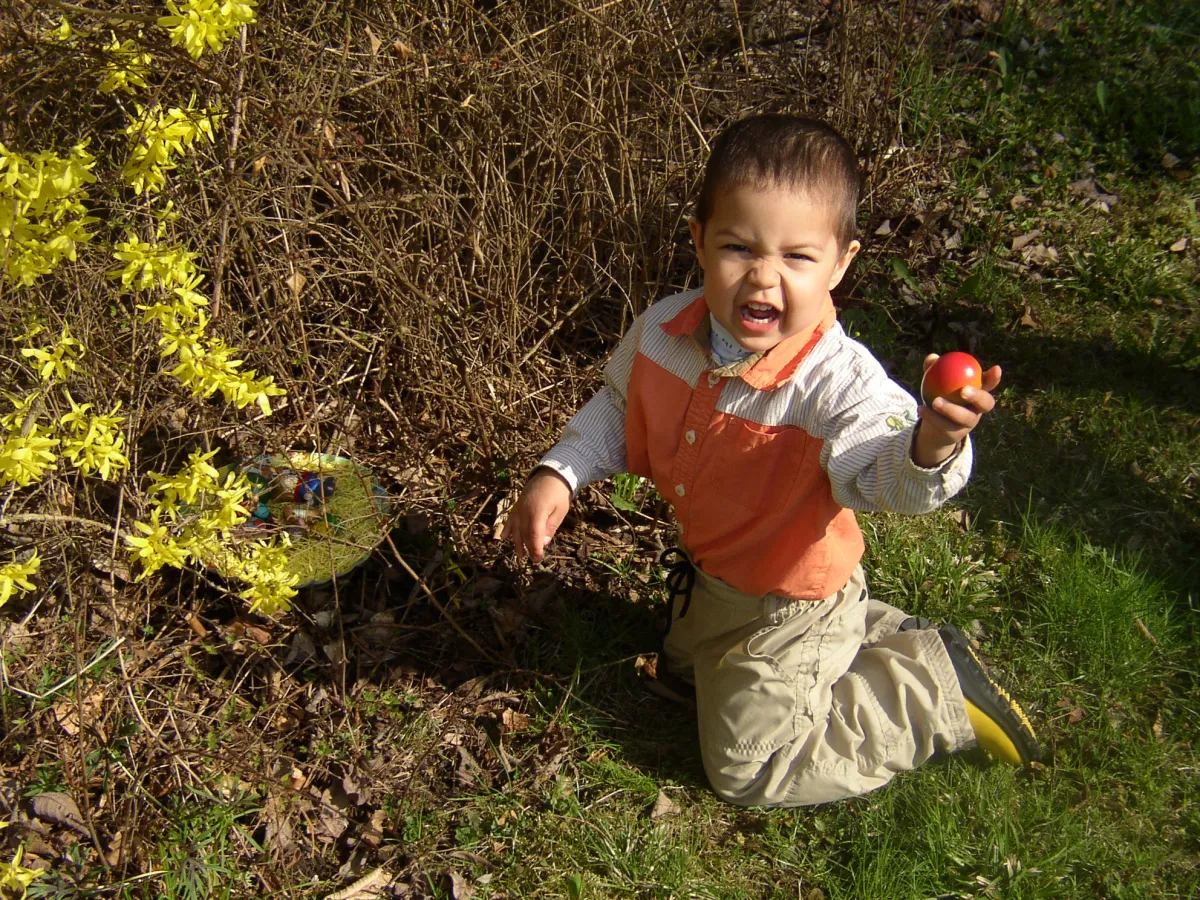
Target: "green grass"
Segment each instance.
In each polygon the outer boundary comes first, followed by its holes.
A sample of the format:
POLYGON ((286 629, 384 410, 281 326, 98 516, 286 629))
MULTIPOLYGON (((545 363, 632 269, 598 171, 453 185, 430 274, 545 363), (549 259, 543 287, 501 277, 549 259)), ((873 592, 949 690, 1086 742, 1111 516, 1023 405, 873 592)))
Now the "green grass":
MULTIPOLYGON (((1200 244, 1200 71, 1197 60, 1200 8, 1186 5, 1079 2, 1011 6, 984 49, 996 53, 980 66, 946 68, 940 58, 907 60, 901 75, 905 140, 932 158, 954 144, 945 199, 962 228, 963 252, 953 257, 892 246, 862 261, 863 290, 841 321, 914 388, 924 352, 960 346, 973 325, 980 359, 1006 369, 997 409, 979 429, 973 484, 949 508, 926 517, 862 516, 872 594, 916 614, 973 627, 1000 677, 1027 709, 1050 754, 1044 768, 1026 775, 971 753, 933 762, 864 798, 812 809, 747 812, 719 803, 705 785, 690 711, 645 692, 626 658, 657 647, 650 602, 663 596, 659 582, 643 583, 645 557, 599 549, 583 566, 605 589, 568 591, 554 625, 536 624, 518 650, 520 667, 548 675, 521 696, 530 731, 513 741, 558 740, 568 748, 560 769, 541 779, 534 753, 508 779, 461 789, 449 800, 404 787, 378 801, 389 819, 385 841, 425 897, 450 897, 442 872, 460 870, 482 898, 931 898, 1179 898, 1200 896, 1200 699, 1196 658, 1200 539, 1199 269, 1196 250, 1169 250, 1183 236, 1200 244), (1038 228, 1058 263, 1026 269, 1011 240, 1038 228), (1108 212, 1086 208, 1068 186, 1090 174, 1121 199, 1108 212), (899 271, 912 271, 924 306, 909 305, 899 297, 899 271), (649 816, 660 790, 679 806, 675 816, 649 816), (1164 168, 1167 152, 1184 161, 1164 168)), ((163 874, 156 897, 251 896, 243 861, 258 845, 247 827, 258 799, 191 798, 164 809, 168 825, 149 851, 163 874)), ((453 750, 437 749, 440 726, 405 693, 374 686, 351 700, 361 723, 306 749, 307 764, 336 765, 376 753, 370 728, 391 727, 390 747, 429 755, 421 774, 452 763, 453 750)), ((612 504, 626 512, 649 506, 636 479, 618 480, 612 504)), ((49 764, 34 775, 42 789, 61 788, 62 767, 49 764)), ((212 732, 218 744, 232 723, 219 721, 212 732)), ((337 889, 326 881, 311 896, 337 889)))

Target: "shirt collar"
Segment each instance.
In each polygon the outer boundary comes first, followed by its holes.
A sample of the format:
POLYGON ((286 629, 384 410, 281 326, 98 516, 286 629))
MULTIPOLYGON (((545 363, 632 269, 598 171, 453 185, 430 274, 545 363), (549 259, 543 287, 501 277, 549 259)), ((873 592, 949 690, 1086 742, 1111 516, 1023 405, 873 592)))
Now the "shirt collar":
MULTIPOLYGON (((751 387, 761 390, 773 389, 789 379, 809 352, 836 321, 836 311, 828 294, 822 314, 812 326, 789 337, 768 351, 755 353, 743 360, 715 369, 715 373, 723 376, 740 377, 751 387)), ((707 356, 710 340, 710 329, 707 304, 702 294, 660 327, 670 336, 691 335, 707 356)))

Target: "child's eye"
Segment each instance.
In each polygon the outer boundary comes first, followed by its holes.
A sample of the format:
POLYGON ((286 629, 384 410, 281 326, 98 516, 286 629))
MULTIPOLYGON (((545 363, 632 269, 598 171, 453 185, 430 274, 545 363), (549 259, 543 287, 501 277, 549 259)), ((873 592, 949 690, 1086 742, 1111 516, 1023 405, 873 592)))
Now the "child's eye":
POLYGON ((801 253, 790 253, 785 255, 786 259, 790 260, 811 261, 811 257, 809 254, 801 253))
POLYGON ((721 248, 730 252, 741 253, 749 253, 749 248, 744 245, 733 243, 728 243, 721 248))

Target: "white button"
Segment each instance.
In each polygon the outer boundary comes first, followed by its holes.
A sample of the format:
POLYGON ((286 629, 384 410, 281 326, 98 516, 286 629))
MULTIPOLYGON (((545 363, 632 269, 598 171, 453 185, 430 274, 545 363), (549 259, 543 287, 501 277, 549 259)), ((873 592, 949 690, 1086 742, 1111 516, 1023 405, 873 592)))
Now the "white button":
POLYGON ((690 444, 694 444, 696 439, 696 435, 694 430, 688 430, 685 434, 685 440, 690 444))
POLYGON ((709 373, 707 378, 709 387, 713 387, 716 386, 720 380, 720 376, 713 373, 709 373))
POLYGON ((685 494, 685 488, 683 484, 677 484, 675 487, 675 491, 678 496, 683 497, 685 494))

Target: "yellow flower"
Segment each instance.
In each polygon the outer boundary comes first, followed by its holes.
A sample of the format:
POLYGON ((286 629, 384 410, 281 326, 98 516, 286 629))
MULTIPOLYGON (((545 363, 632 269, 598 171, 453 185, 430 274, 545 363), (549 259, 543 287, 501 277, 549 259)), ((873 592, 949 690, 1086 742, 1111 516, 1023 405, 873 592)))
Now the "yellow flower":
POLYGON ((75 260, 78 245, 87 242, 92 236, 84 227, 99 220, 90 216, 83 202, 88 197, 85 186, 95 181, 92 171, 96 160, 86 151, 86 142, 76 146, 66 159, 48 151, 26 156, 11 151, 0 143, 0 260, 8 280, 28 287, 39 277, 52 271, 65 259, 75 260))
POLYGON ((98 474, 105 481, 118 470, 128 467, 129 461, 122 451, 125 444, 125 437, 118 429, 124 418, 117 415, 121 405, 119 401, 108 415, 87 415, 93 404, 76 404, 70 394, 65 392, 72 409, 59 420, 59 425, 68 433, 62 440, 62 454, 85 475, 98 474))
POLYGON ((53 378, 64 380, 77 369, 76 360, 86 354, 83 345, 70 335, 69 326, 65 326, 53 348, 49 350, 38 348, 23 348, 20 352, 23 357, 35 360, 39 365, 39 376, 44 382, 48 382, 53 378))
POLYGON ((160 513, 158 508, 152 510, 150 524, 137 521, 133 524, 144 536, 128 535, 125 539, 132 551, 134 559, 141 561, 143 568, 136 579, 140 581, 164 566, 181 568, 186 565, 188 557, 187 548, 179 544, 169 532, 166 526, 160 523, 160 513))
POLYGON ((106 76, 97 89, 102 93, 113 93, 120 90, 133 95, 135 88, 146 88, 145 78, 153 61, 152 56, 143 50, 136 40, 128 39, 122 42, 114 34, 112 42, 107 48, 110 58, 105 67, 106 76))
MULTIPOLYGON (((0 568, 0 606, 4 605, 13 596, 18 593, 23 594, 35 589, 35 585, 28 579, 36 574, 42 562, 35 549, 33 553, 24 563, 13 562, 0 568)), ((4 883, 0 879, 0 887, 4 883)))
POLYGON ((0 445, 0 488, 11 483, 23 487, 41 479, 46 471, 56 469, 55 456, 49 449, 59 444, 59 440, 44 437, 39 432, 39 426, 33 424, 27 434, 17 433, 10 433, 0 445))
POLYGON ((183 156, 197 140, 214 141, 214 127, 222 116, 217 113, 193 109, 194 97, 187 107, 172 107, 164 113, 159 106, 148 110, 138 103, 136 119, 123 132, 131 139, 130 156, 122 171, 122 177, 138 194, 158 192, 166 185, 166 173, 178 166, 173 157, 183 156))
POLYGON ((173 0, 167 0, 166 5, 171 15, 158 18, 158 24, 168 30, 173 45, 183 46, 194 59, 199 59, 206 46, 217 53, 240 27, 255 20, 255 0, 186 0, 181 9, 173 0))

